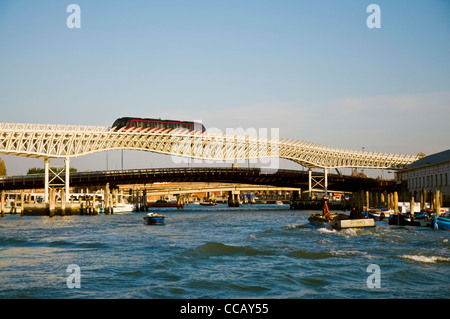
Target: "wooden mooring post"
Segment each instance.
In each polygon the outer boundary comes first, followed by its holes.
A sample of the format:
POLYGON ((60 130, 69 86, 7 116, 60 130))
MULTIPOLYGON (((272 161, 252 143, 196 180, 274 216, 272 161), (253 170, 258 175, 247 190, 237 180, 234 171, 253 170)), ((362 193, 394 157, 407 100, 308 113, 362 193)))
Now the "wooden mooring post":
POLYGON ((104 214, 110 214, 111 210, 111 196, 109 184, 108 182, 105 186, 104 201, 104 214))
POLYGON ((366 209, 367 213, 369 211, 370 203, 370 195, 369 191, 366 191, 365 197, 366 201, 366 209))
POLYGON ((4 218, 5 204, 5 193, 3 189, 1 192, 1 217, 4 218))
POLYGON ((423 188, 420 194, 421 195, 420 198, 420 209, 421 211, 425 211, 426 209, 426 190, 427 189, 423 188))
POLYGON ((441 198, 441 194, 440 190, 436 190, 435 197, 435 213, 438 215, 440 215, 441 201, 440 196, 441 198))
POLYGON ((398 202, 398 194, 396 190, 393 194, 391 193, 388 194, 389 209, 393 210, 393 218, 389 218, 389 224, 392 225, 399 225, 399 221, 398 202))
POLYGON ((65 189, 62 189, 61 192, 61 216, 64 216, 65 215, 66 207, 66 202, 65 189))
POLYGON ((50 188, 49 195, 49 202, 48 206, 49 212, 49 216, 52 217, 54 216, 55 206, 55 192, 53 188, 50 188))
POLYGON ((177 195, 177 209, 184 209, 184 196, 182 194, 178 194, 180 195, 177 195))

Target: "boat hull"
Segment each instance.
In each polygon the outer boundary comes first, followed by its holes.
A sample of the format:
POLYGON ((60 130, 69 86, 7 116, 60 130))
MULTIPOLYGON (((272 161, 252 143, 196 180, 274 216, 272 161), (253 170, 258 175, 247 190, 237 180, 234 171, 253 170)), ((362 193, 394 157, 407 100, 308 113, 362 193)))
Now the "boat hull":
POLYGON ((450 231, 450 218, 448 217, 438 216, 434 216, 434 229, 445 230, 450 231))
POLYGON ((177 207, 177 203, 176 202, 174 203, 170 202, 168 203, 148 203, 148 206, 153 208, 158 207, 177 207))
POLYGON ((338 230, 352 228, 370 228, 375 227, 374 219, 370 218, 356 219, 349 219, 349 216, 344 214, 339 214, 331 213, 331 219, 327 219, 326 217, 321 214, 312 214, 308 219, 310 223, 318 225, 328 224, 334 229, 338 230))
POLYGON ((332 228, 338 230, 352 228, 371 228, 375 227, 374 219, 372 218, 369 218, 365 219, 354 219, 338 220, 334 220, 330 222, 332 228))
POLYGON ((400 213, 396 214, 391 214, 389 218, 389 225, 414 226, 429 227, 433 227, 433 220, 430 218, 428 218, 426 213, 415 213, 413 218, 412 218, 410 213, 400 213))
POLYGON ((165 223, 165 218, 163 217, 144 217, 144 220, 146 224, 151 225, 161 225, 165 223))
POLYGON ((389 212, 382 212, 369 210, 367 214, 367 217, 376 220, 374 221, 379 221, 388 220, 390 215, 389 212))
POLYGON ((215 206, 218 204, 214 202, 201 202, 200 205, 205 206, 215 206))
POLYGON ((165 215, 163 215, 156 213, 150 213, 143 217, 145 224, 150 225, 161 225, 165 223, 165 215))

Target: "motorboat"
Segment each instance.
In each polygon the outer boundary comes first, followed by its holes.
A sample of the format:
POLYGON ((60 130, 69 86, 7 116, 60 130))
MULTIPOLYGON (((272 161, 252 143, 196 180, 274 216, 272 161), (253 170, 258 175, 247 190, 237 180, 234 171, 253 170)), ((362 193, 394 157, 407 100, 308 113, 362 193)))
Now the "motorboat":
POLYGON ((311 214, 309 218, 308 217, 309 222, 313 224, 317 224, 321 225, 326 224, 330 225, 333 229, 342 230, 340 229, 355 228, 370 228, 375 227, 374 219, 370 218, 350 219, 349 215, 343 214, 333 213, 329 213, 329 218, 322 214, 311 214))
POLYGON ((149 213, 145 216, 143 218, 146 224, 151 225, 160 225, 165 223, 165 215, 160 214, 151 212, 152 213, 149 213))

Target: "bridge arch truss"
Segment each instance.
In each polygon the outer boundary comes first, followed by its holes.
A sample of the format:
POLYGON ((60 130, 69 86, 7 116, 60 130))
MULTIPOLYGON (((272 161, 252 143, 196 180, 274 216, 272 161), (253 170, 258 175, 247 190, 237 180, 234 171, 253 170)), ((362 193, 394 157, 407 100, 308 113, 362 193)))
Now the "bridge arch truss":
POLYGON ((45 159, 46 169, 48 169, 48 160, 52 158, 61 158, 66 160, 66 180, 68 172, 70 158, 81 156, 103 151, 124 149, 146 151, 180 157, 187 157, 196 159, 225 162, 250 159, 277 159, 281 158, 293 161, 312 170, 316 168, 324 169, 326 182, 327 170, 334 168, 365 168, 384 169, 399 168, 418 160, 417 156, 352 150, 325 146, 303 141, 277 137, 240 135, 217 132, 200 132, 183 130, 155 129, 121 129, 117 130, 102 126, 63 125, 11 123, 0 123, 0 153, 21 156, 45 159))

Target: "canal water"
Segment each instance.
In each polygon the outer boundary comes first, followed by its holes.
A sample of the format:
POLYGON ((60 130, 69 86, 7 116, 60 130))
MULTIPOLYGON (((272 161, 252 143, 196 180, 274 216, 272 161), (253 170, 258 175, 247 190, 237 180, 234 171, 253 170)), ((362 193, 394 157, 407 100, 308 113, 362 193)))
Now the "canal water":
POLYGON ((369 229, 336 231, 329 228, 312 226, 307 220, 312 211, 291 211, 288 205, 249 205, 234 209, 220 204, 214 207, 191 205, 182 210, 170 209, 157 209, 166 215, 166 224, 161 226, 143 224, 144 213, 130 213, 109 215, 52 217, 7 215, 0 220, 0 298, 206 298, 405 298, 430 299, 450 297, 450 232, 433 230, 429 228, 390 226, 385 222, 376 222, 377 228, 369 229))

